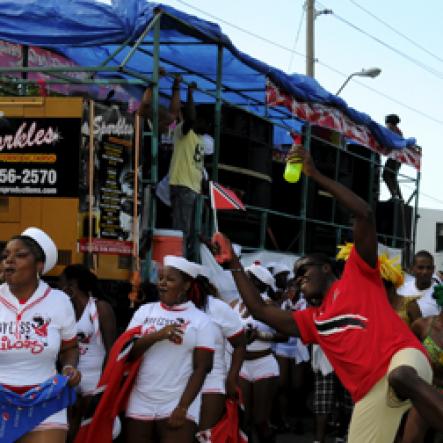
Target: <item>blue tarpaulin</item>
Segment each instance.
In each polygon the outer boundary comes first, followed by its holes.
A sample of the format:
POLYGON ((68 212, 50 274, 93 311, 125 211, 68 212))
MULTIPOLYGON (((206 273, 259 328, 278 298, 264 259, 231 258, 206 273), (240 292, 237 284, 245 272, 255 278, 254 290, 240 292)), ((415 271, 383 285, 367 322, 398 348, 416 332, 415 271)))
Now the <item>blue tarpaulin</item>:
MULTIPOLYGON (((238 50, 217 24, 209 22, 167 6, 142 0, 0 0, 0 40, 27 45, 42 46, 63 54, 81 66, 97 66, 124 42, 134 43, 155 16, 155 8, 160 7, 164 14, 161 20, 161 45, 160 54, 161 64, 169 73, 180 72, 187 81, 197 81, 199 88, 215 93, 217 43, 224 46, 222 67, 223 81, 222 99, 264 115, 265 111, 265 87, 267 77, 280 88, 300 101, 324 104, 338 108, 356 123, 367 126, 381 147, 392 149, 402 149, 414 144, 416 139, 404 139, 371 119, 368 115, 349 107, 344 100, 321 87, 316 80, 300 74, 289 75, 258 60, 238 50)), ((125 67, 141 74, 151 75, 153 66, 152 55, 153 32, 147 34, 142 45, 143 51, 136 51, 125 67)), ((301 128, 302 122, 289 116, 286 110, 269 108, 267 114, 269 118, 297 129, 301 128)), ((132 48, 130 44, 109 62, 108 66, 118 66, 132 48)), ((202 92, 195 94, 195 102, 212 102, 214 98, 202 92)), ((160 84, 160 90, 169 91, 171 78, 162 78, 160 84)), ((99 74, 103 76, 116 74, 99 74)))

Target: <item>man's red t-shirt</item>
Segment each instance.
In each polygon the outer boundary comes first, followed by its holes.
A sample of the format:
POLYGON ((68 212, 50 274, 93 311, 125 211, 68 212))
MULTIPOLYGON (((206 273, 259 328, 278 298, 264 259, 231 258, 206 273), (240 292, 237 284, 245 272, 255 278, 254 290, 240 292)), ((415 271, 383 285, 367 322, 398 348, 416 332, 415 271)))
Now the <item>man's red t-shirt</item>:
POLYGON ((342 277, 331 286, 320 307, 314 307, 301 311, 295 311, 292 316, 297 324, 303 343, 318 343, 325 353, 340 380, 356 402, 366 395, 375 384, 386 374, 391 358, 397 351, 407 348, 416 348, 426 354, 425 349, 392 308, 389 303, 379 270, 379 265, 375 268, 370 267, 353 248, 344 270, 342 277))

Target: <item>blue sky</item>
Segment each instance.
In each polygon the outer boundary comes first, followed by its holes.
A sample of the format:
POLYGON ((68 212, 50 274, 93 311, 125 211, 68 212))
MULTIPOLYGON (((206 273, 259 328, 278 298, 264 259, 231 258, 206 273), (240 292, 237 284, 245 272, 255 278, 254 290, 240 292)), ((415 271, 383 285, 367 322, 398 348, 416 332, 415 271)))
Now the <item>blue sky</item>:
MULTIPOLYGON (((443 171, 443 154, 441 150, 441 134, 443 130, 443 51, 441 47, 443 36, 441 25, 443 18, 443 2, 436 0, 421 2, 414 0, 316 0, 316 10, 331 9, 335 14, 319 16, 316 20, 316 59, 315 78, 329 91, 336 92, 348 74, 370 67, 378 67, 382 69, 380 76, 374 79, 358 78, 347 85, 341 94, 350 106, 367 113, 375 120, 383 124, 385 114, 396 113, 401 117, 400 127, 406 137, 415 137, 423 149, 423 157, 420 202, 422 207, 443 209, 442 175, 443 171), (403 53, 402 56, 341 21, 346 20, 375 38, 403 53), (362 10, 359 5, 413 41, 416 45, 402 37, 362 10), (423 46, 426 51, 415 46, 423 46), (415 64, 406 58, 414 59, 415 64)), ((206 11, 212 15, 302 54, 298 55, 262 41, 220 21, 221 27, 239 49, 269 64, 288 72, 305 73, 305 14, 302 19, 304 0, 276 0, 272 2, 261 0, 166 0, 161 2, 210 21, 218 21, 193 8, 206 11), (297 30, 302 21, 301 31, 296 45, 297 30)), ((407 198, 412 192, 411 185, 403 184, 403 193, 407 198)), ((400 173, 416 176, 414 170, 403 166, 400 173)))

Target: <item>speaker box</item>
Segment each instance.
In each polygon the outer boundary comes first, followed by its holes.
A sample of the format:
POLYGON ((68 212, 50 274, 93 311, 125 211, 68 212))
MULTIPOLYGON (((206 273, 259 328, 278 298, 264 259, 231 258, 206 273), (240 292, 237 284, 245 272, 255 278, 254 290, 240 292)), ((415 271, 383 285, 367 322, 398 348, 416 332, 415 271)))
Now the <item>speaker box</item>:
MULTIPOLYGON (((395 237, 410 239, 411 237, 413 208, 409 205, 402 204, 399 200, 390 200, 386 201, 381 201, 377 203, 376 214, 377 232, 380 234, 384 234, 388 236, 397 236, 395 237), (404 209, 404 223, 403 220, 403 213, 402 206, 404 209)), ((387 244, 392 244, 392 239, 387 238, 387 244)), ((397 246, 404 244, 400 241, 401 242, 397 242, 397 246)))
MULTIPOLYGON (((245 204, 266 208, 271 208, 272 156, 273 127, 269 122, 245 111, 226 105, 222 105, 220 148, 218 171, 220 184, 234 190, 245 204)), ((215 118, 215 107, 211 104, 197 105, 197 116, 206 119, 215 118)), ((207 169, 211 173, 212 165, 208 162, 207 169)))

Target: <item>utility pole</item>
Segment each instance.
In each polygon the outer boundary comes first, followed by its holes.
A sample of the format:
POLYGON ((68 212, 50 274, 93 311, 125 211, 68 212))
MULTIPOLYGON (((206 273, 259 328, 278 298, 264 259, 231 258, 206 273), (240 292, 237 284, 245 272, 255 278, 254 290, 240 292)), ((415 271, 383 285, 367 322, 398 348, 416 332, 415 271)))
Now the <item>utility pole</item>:
POLYGON ((314 78, 314 63, 315 61, 314 46, 315 30, 314 32, 315 10, 315 0, 306 0, 306 75, 314 78))

